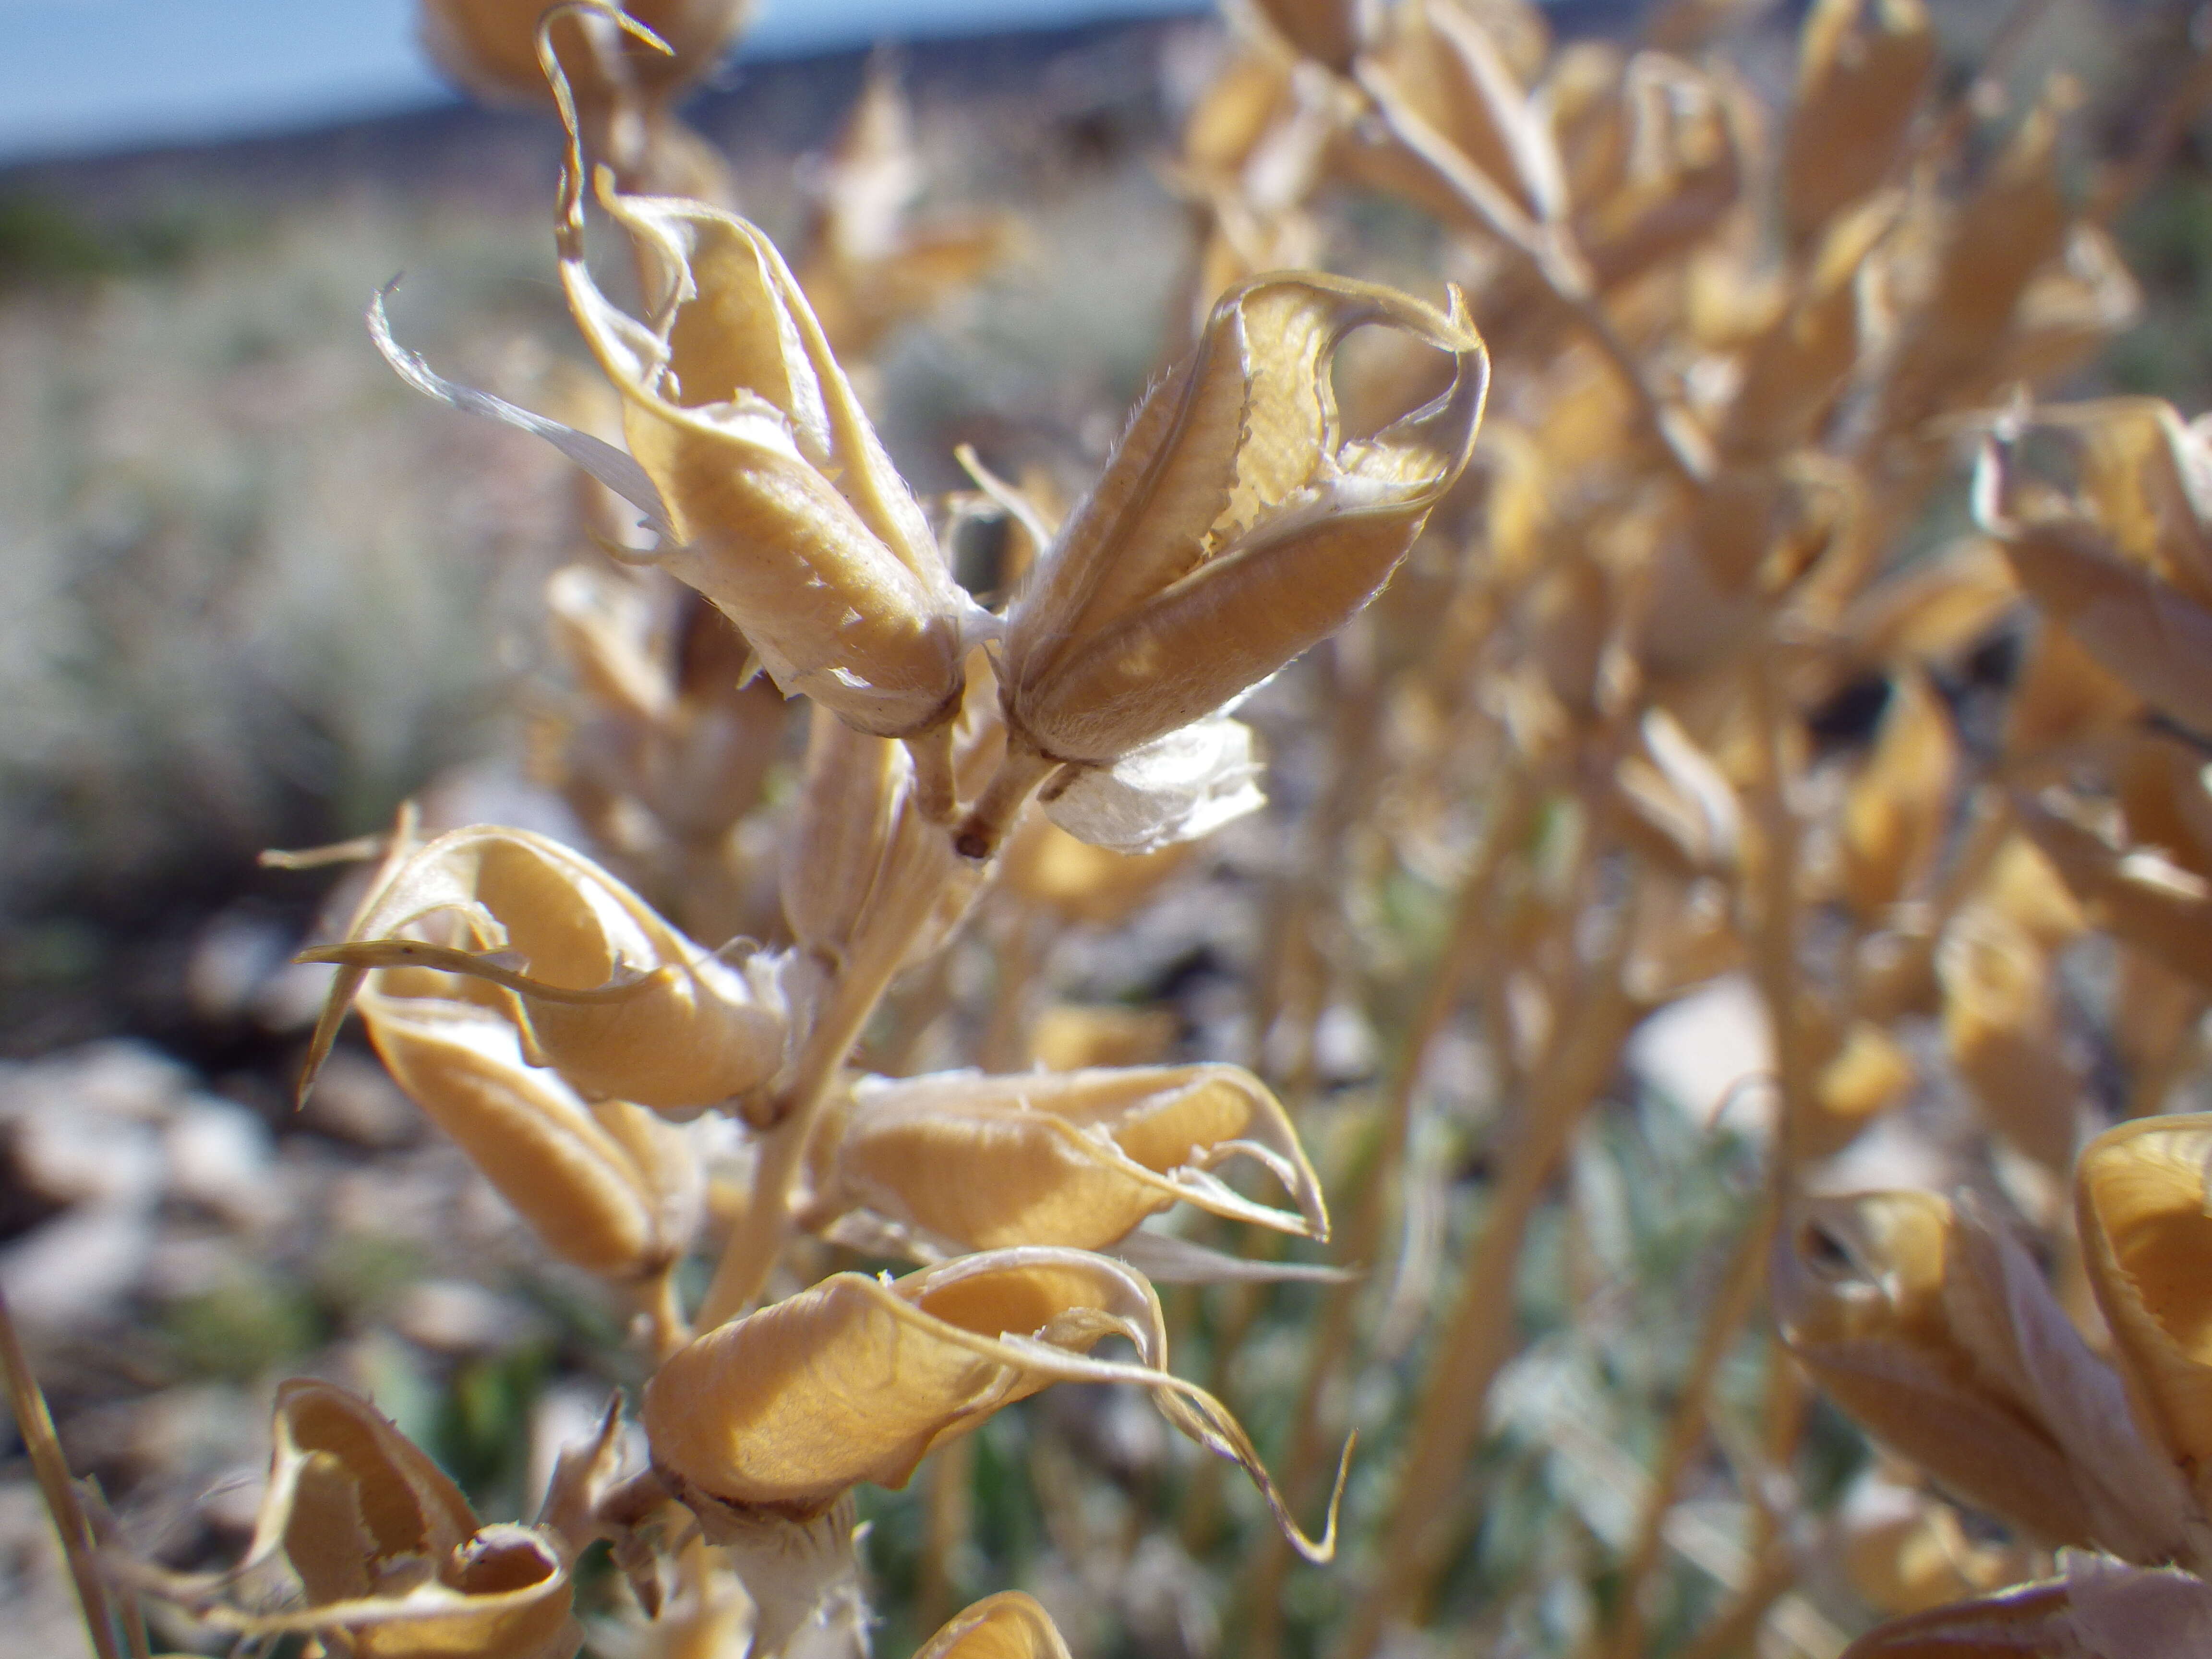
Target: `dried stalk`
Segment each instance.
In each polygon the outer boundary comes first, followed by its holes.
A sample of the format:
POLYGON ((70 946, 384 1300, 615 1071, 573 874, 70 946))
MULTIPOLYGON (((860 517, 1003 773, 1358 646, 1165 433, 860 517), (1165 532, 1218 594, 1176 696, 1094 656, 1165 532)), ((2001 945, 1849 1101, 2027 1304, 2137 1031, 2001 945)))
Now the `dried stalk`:
MULTIPOLYGON (((1412 1131, 1414 1102, 1432 1049, 1462 1004, 1468 982, 1492 944, 1490 921, 1499 880, 1527 836, 1544 794, 1536 777, 1517 771, 1502 784, 1502 798, 1480 848, 1462 881, 1449 934, 1382 1104, 1380 1139, 1361 1179, 1350 1224, 1340 1233, 1336 1258, 1340 1265, 1358 1268, 1380 1260, 1412 1131)), ((1292 1413, 1292 1437, 1281 1482, 1293 1504, 1305 1500, 1321 1475, 1332 1434, 1322 1401, 1351 1356, 1360 1279, 1347 1279, 1328 1289, 1308 1344, 1306 1368, 1292 1413)), ((1260 1542, 1241 1597, 1248 1617, 1246 1650, 1251 1659, 1267 1659, 1280 1647, 1281 1581, 1289 1566, 1290 1552, 1282 1539, 1271 1535, 1260 1542)))
POLYGON ((96 1540, 70 1471, 47 1404, 33 1375, 3 1297, 0 1295, 0 1380, 4 1380, 11 1413, 58 1538, 96 1659, 125 1659, 117 1638, 109 1589, 98 1565, 96 1540))
POLYGON ((1641 1603, 1644 1589, 1657 1565, 1663 1544, 1666 1520, 1683 1475, 1705 1436, 1711 1393, 1729 1346, 1753 1309, 1783 1207, 1777 1183, 1769 1182, 1763 1200, 1736 1242, 1724 1279, 1701 1325, 1698 1344, 1649 1486, 1627 1561, 1622 1571, 1618 1607, 1607 1650, 1613 1659, 1637 1659, 1645 1635, 1641 1603))
POLYGON ((1620 945, 1586 975, 1578 1006, 1555 1033, 1517 1132, 1507 1147, 1476 1243, 1466 1263, 1457 1297, 1426 1364, 1419 1402, 1376 1555, 1376 1570, 1335 1650, 1336 1659, 1372 1659, 1392 1620, 1414 1613, 1436 1574, 1468 1458, 1480 1431, 1490 1386, 1512 1351, 1516 1271, 1529 1224, 1587 1111, 1606 1085, 1638 1010, 1620 983, 1620 945))

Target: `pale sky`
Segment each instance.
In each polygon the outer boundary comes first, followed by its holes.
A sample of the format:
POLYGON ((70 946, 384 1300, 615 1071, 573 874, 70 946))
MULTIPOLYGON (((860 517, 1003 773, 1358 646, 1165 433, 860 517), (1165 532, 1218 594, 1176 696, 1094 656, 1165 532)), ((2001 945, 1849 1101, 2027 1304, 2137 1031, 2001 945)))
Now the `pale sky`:
MULTIPOLYGON (((452 96, 423 61, 414 42, 415 0, 0 0, 0 161, 264 133, 433 104, 452 96)), ((899 40, 1206 9, 1206 0, 763 0, 742 57, 790 56, 899 40)))

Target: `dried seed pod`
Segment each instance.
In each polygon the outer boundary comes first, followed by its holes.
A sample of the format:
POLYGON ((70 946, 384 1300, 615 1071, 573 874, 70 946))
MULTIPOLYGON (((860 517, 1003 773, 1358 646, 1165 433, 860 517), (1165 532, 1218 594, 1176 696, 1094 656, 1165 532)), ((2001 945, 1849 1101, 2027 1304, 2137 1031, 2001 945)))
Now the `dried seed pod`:
POLYGON ((1069 1659, 1066 1646, 1047 1611, 1030 1596, 1018 1591, 1006 1591, 984 1598, 949 1620, 916 1653, 915 1659, 1069 1659))
MULTIPOLYGON (((652 32, 666 49, 659 51, 626 35, 606 19, 575 14, 555 21, 552 35, 579 101, 589 110, 622 89, 663 101, 711 73, 746 21, 753 0, 620 0, 618 10, 652 32)), ((553 106, 539 56, 538 33, 551 0, 422 0, 420 21, 423 43, 437 65, 469 91, 489 103, 553 106)))
POLYGON ((1995 1596, 1937 1607, 1887 1623, 1860 1638, 1844 1650, 1841 1659, 2104 1659, 2082 1645, 2074 1627, 2066 1583, 2059 1581, 2016 1586, 1995 1596))
MULTIPOLYGON (((903 745, 854 731, 819 705, 812 712, 799 800, 780 884, 785 915, 799 943, 833 972, 848 963, 871 926, 882 922, 888 906, 920 897, 933 902, 932 919, 905 942, 899 966, 933 953, 963 918, 980 887, 980 872, 952 854, 941 823, 921 808, 912 758, 903 745)), ((950 787, 959 793, 994 752, 985 744, 956 757, 950 787)))
POLYGON ((1699 873, 1733 870, 1738 861, 1743 830, 1742 814, 1733 787, 1711 757, 1692 740, 1676 719, 1663 708, 1648 708, 1639 726, 1640 750, 1626 756, 1616 768, 1616 781, 1634 821, 1650 829, 1688 871, 1699 873))
POLYGON ((580 151, 572 138, 560 234, 562 277, 574 315, 605 370, 623 395, 629 447, 655 489, 667 539, 656 562, 707 596, 738 626, 781 690, 808 694, 861 731, 891 737, 915 734, 955 717, 963 686, 966 628, 986 620, 954 584, 917 502, 891 464, 791 271, 768 238, 750 222, 692 202, 612 195, 605 205, 635 246, 668 266, 672 295, 649 326, 623 313, 599 290, 583 258, 580 151))
POLYGON ((837 1193, 949 1253, 1036 1243, 1098 1249, 1121 1240, 1146 1218, 1185 1200, 1219 1215, 1321 1240, 1328 1236, 1325 1200, 1285 1112, 1262 1082, 1239 1066, 1212 1064, 991 1076, 967 1072, 858 1083, 831 1159, 837 1193), (1211 1172, 1237 1156, 1260 1163, 1297 1206, 1292 1212, 1243 1198, 1211 1172))
POLYGON ((1990 910, 1976 906, 1953 921, 1936 951, 1936 968, 1943 994, 1942 1025, 1948 1054, 1976 1098, 1985 1121, 2050 1170, 2062 1176, 2071 1167, 2083 1089, 2081 1071, 2063 1044, 2046 954, 2026 932, 1990 910))
POLYGON ((1916 1080, 1916 1071, 1909 1053, 1883 1027, 1865 1020, 1854 1021, 1833 1054, 1822 1066, 1815 1079, 1809 1121, 1800 1126, 1799 1151, 1806 1157, 1820 1158, 1839 1150, 1904 1097, 1916 1080))
POLYGON ((1346 70, 1374 29, 1378 0, 1254 0, 1259 14, 1293 51, 1340 73, 1346 70))
POLYGON ((635 1280, 660 1272, 684 1254, 697 1225, 703 1194, 701 1174, 681 1132, 644 1109, 621 1101, 585 1101, 555 1071, 526 1063, 518 1031, 499 1013, 473 1004, 433 996, 383 994, 374 977, 356 1002, 378 1053, 401 1088, 468 1153, 486 1177, 560 1260, 618 1280, 635 1280))
POLYGON ((1030 1062, 1045 1071, 1073 1072, 1091 1067, 1146 1066, 1161 1061, 1173 1048, 1182 1029, 1182 1019, 1171 1008, 1144 1008, 1060 1003, 1043 1008, 1034 1021, 1029 1042, 1030 1062))
POLYGON ((216 1627, 259 1638, 311 1633, 362 1659, 437 1659, 464 1654, 494 1659, 570 1659, 582 1641, 572 1615, 568 1559, 554 1534, 514 1525, 481 1526, 453 1482, 367 1402, 326 1382, 295 1378, 277 1387, 271 1472, 246 1562, 237 1571, 196 1584, 155 1571, 149 1579, 216 1627), (305 1602, 273 1613, 247 1613, 220 1597, 281 1553, 305 1591, 305 1602))
POLYGON ((1919 890, 1933 869, 1950 816, 1958 758, 1950 717, 1923 674, 1909 670, 1897 675, 1873 750, 1851 786, 1844 805, 1842 839, 1843 890, 1859 915, 1868 918, 1919 890))
MULTIPOLYGON (((2055 516, 2020 523, 1996 520, 1989 526, 2001 536, 2022 586, 2051 620, 2070 634, 2097 663, 2138 696, 2192 730, 2212 731, 2212 613, 2147 568, 2118 557, 2100 530, 2080 520, 2055 516)), ((1977 491, 1987 501, 1992 484, 1978 480, 1977 491)))
POLYGON ((900 1487, 934 1444, 967 1431, 1000 1408, 1060 1381, 1129 1382, 1147 1388, 1170 1423, 1211 1451, 1238 1463, 1256 1483, 1291 1546, 1312 1560, 1334 1553, 1335 1498, 1318 1542, 1299 1533, 1243 1431, 1210 1394, 1166 1372, 1166 1334, 1157 1296, 1137 1272, 1109 1258, 1074 1250, 1033 1248, 973 1255, 890 1281, 846 1273, 700 1337, 662 1364, 645 1390, 642 1415, 657 1470, 714 1533, 763 1511, 799 1521, 821 1515, 860 1481, 900 1487), (1127 1339, 1138 1352, 1133 1364, 1091 1359, 1086 1351, 1109 1336, 1127 1339))
MULTIPOLYGON (((1376 285, 1311 275, 1261 277, 1222 301, 1195 349, 1147 396, 1103 477, 1070 518, 1008 622, 1001 688, 1011 749, 1005 789, 1018 799, 1058 763, 1102 770, 1199 722, 1341 625, 1381 588, 1467 460, 1487 387, 1487 357, 1455 293, 1449 316, 1376 285), (1446 393, 1365 440, 1346 441, 1338 423, 1329 369, 1342 339, 1364 324, 1404 331, 1453 359, 1456 372, 1446 393)), ((1249 773, 1250 757, 1223 751, 1187 757, 1203 777, 1249 773)), ((984 823, 975 852, 989 850, 1004 825, 984 823)))
POLYGON ((1816 0, 1803 25, 1797 92, 1782 165, 1784 215, 1792 241, 1806 243, 1843 210, 1869 194, 1887 179, 1899 159, 1911 125, 1930 84, 1938 54, 1936 36, 1920 0, 1816 0))
POLYGON ((2063 1579, 2018 1586, 1993 1596, 1930 1610, 1878 1628, 1850 1646, 1841 1659, 2190 1659, 2212 1642, 2212 1585, 2191 1573, 2172 1567, 2147 1569, 2093 1555, 2074 1554, 2065 1559, 2063 1579))
POLYGON ((1534 223, 1555 221, 1566 211, 1566 185, 1547 114, 1517 78, 1499 42, 1471 9, 1455 0, 1410 0, 1392 9, 1375 45, 1359 64, 1358 79, 1380 102, 1395 143, 1360 142, 1357 129, 1336 150, 1339 167, 1354 177, 1419 202, 1447 222, 1464 222, 1469 215, 1462 193, 1477 179, 1505 197, 1513 212, 1534 223))
POLYGON ((1610 289, 1684 252, 1707 236, 1740 198, 1745 167, 1737 129, 1748 118, 1738 88, 1686 62, 1646 51, 1629 60, 1611 90, 1618 146, 1610 178, 1595 191, 1571 189, 1577 234, 1601 288, 1610 289))
POLYGON ((2072 891, 2092 908, 2104 924, 2131 945, 2201 985, 2212 986, 2212 882, 2175 862, 2159 848, 2125 846, 2110 823, 2055 790, 2034 796, 2014 795, 2014 805, 2023 829, 2054 866, 2072 891))
POLYGON ((1920 1492, 1878 1480, 1863 1480, 1847 1498, 1842 1519, 1846 1536, 1843 1565, 1856 1593, 1887 1617, 1913 1613, 2021 1582, 2030 1576, 2029 1552, 1971 1541, 1955 1509, 1920 1492))
POLYGON ((907 212, 924 183, 910 111, 895 57, 881 51, 871 58, 862 91, 823 161, 805 253, 796 260, 800 283, 835 355, 848 360, 866 354, 901 319, 922 313, 975 282, 1013 251, 1019 227, 1010 216, 974 214, 910 224, 907 212))
POLYGON ((1000 864, 1000 882, 1027 902, 1050 909, 1069 921, 1106 928, 1120 925, 1149 902, 1160 887, 1183 866, 1194 847, 1182 842, 1145 854, 1126 854, 1082 842, 1040 815, 1024 818, 1006 848, 1000 864))
POLYGON ((787 1018, 774 964, 760 956, 732 967, 681 935, 625 886, 579 854, 530 831, 482 825, 451 832, 390 861, 353 920, 345 943, 303 953, 303 959, 342 965, 315 1035, 303 1089, 311 1080, 364 974, 377 968, 428 967, 472 977, 498 988, 532 1064, 551 1066, 580 1093, 679 1113, 713 1105, 768 1082, 782 1065, 787 1018))
POLYGON ((2045 1543, 2104 1544, 2146 1560, 2172 1553, 2184 1534, 2183 1503, 2173 1468, 2134 1431, 2119 1380, 2087 1350, 2019 1248, 1930 1193, 1893 1192, 1810 1201, 1774 1264, 1774 1297, 1786 1340, 1825 1389, 1869 1431, 1963 1498, 2005 1516, 2045 1543))
POLYGON ((2130 1382, 2165 1445, 2196 1480, 2200 1503, 2212 1498, 2212 1483, 2203 1472, 2212 1461, 2212 1327, 2204 1286, 2212 1283, 2212 1198, 2207 1185, 2207 1160, 2212 1158, 2212 1115, 2141 1119, 2108 1129, 2082 1151, 2076 1174, 2079 1220, 2090 1280, 2130 1382))

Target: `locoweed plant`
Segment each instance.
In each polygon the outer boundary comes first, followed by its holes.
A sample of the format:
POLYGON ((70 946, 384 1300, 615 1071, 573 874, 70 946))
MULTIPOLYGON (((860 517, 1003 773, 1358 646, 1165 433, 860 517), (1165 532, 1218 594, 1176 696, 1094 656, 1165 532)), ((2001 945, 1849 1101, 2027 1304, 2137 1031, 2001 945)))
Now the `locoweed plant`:
POLYGON ((1086 1473, 1032 1460, 1054 1550, 1095 1581, 1206 1562, 1243 1659, 1440 1652, 2179 1657, 2212 1642, 2211 1117, 2186 1113, 2212 982, 2212 434, 2150 398, 2054 398, 2139 304, 2112 231, 2212 86, 2196 66, 2084 191, 2075 85, 2012 85, 2020 26, 1955 87, 1919 0, 1818 0, 1802 21, 1794 93, 1771 109, 1729 52, 1736 8, 1668 0, 1637 46, 1559 42, 1523 0, 1261 0, 1240 10, 1168 173, 1198 228, 1181 337, 1079 499, 961 454, 975 489, 926 501, 877 434, 863 357, 894 324, 1017 250, 1004 222, 909 223, 915 165, 892 70, 877 63, 795 259, 745 217, 713 151, 672 112, 740 23, 743 6, 437 0, 424 15, 439 58, 473 90, 550 106, 567 137, 553 225, 562 293, 605 382, 540 415, 448 380, 370 313, 378 348, 419 392, 545 439, 577 465, 575 563, 546 594, 576 699, 533 735, 594 847, 507 826, 394 824, 345 924, 304 954, 334 971, 303 1090, 354 1012, 388 1071, 557 1260, 605 1282, 639 1383, 557 1462, 534 1521, 492 1523, 367 1400, 327 1382, 283 1385, 260 1517, 235 1568, 186 1575, 130 1553, 40 1453, 102 1655, 144 1646, 141 1597, 247 1645, 299 1637, 334 1655, 824 1656, 866 1652, 872 1614, 858 1493, 921 1481, 922 1656, 1065 1659, 1043 1604, 1006 1588, 957 1612, 984 1425, 1058 1385, 1109 1384, 1212 1456, 1167 1501, 1098 1451, 1086 1473), (1054 952, 1124 926, 1266 807, 1270 767, 1303 809, 1268 872, 1237 1057, 1178 1055, 1173 1016, 1061 997, 1054 952), (1704 1115, 1620 1111, 1666 1030, 1754 1057, 1704 1115), (976 526, 998 532, 985 575, 959 557, 976 526), (1266 1523, 1233 1526, 1232 1465, 1266 1523))

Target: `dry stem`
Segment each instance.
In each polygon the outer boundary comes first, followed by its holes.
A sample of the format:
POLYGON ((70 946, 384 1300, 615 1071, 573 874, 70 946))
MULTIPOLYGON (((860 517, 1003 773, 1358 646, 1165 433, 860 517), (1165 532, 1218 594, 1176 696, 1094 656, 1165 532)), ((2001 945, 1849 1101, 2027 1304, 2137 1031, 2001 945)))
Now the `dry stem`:
POLYGON ((32 1373, 3 1297, 0 1295, 0 1373, 3 1373, 11 1412, 61 1545, 97 1659, 125 1659, 118 1645, 108 1589, 97 1565, 95 1540, 69 1469, 46 1401, 32 1373))

